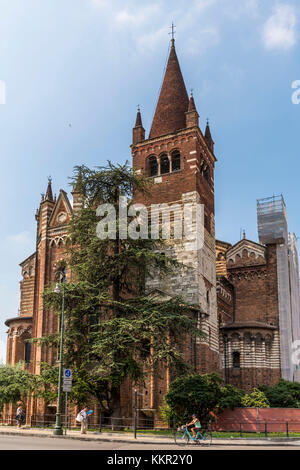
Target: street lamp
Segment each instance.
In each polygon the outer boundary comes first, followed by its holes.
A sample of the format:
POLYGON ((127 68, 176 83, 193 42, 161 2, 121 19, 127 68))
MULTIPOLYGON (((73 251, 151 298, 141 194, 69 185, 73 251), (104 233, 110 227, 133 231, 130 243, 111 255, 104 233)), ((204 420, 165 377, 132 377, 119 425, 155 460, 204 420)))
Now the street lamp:
MULTIPOLYGON (((62 378, 63 354, 64 329, 64 317, 65 295, 65 291, 66 275, 64 270, 60 274, 60 284, 61 282, 63 287, 62 290, 62 306, 60 328, 60 338, 59 361, 59 367, 58 390, 58 398, 55 427, 53 433, 55 435, 63 435, 63 431, 61 423, 61 400, 62 378)), ((61 291, 59 283, 57 283, 54 292, 59 294, 61 291)))

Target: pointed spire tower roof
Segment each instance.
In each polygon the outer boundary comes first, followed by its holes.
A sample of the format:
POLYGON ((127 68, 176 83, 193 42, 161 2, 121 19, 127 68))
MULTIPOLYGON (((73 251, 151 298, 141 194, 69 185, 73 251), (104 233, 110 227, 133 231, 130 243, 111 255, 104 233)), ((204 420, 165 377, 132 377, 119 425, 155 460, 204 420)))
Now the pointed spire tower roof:
POLYGON ((48 184, 47 189, 44 200, 47 201, 54 202, 52 189, 52 185, 51 183, 52 181, 50 176, 48 179, 48 184))
POLYGON ((214 152, 214 143, 213 138, 212 138, 209 124, 209 120, 207 118, 207 122, 205 132, 205 139, 211 151, 214 152))
POLYGON ((141 116, 140 107, 138 106, 136 121, 135 126, 136 127, 142 126, 142 120, 141 116))
POLYGON ((149 138, 153 138, 177 131, 186 127, 186 117, 185 113, 188 111, 189 103, 189 99, 178 60, 175 48, 175 40, 171 39, 171 48, 165 74, 151 129, 149 138))
POLYGON ((190 100, 189 98, 188 112, 196 111, 196 107, 193 96, 193 94, 191 91, 190 100))
POLYGON ((133 129, 133 145, 134 145, 144 140, 145 140, 145 129, 143 128, 140 107, 138 106, 137 114, 136 119, 135 127, 133 129))

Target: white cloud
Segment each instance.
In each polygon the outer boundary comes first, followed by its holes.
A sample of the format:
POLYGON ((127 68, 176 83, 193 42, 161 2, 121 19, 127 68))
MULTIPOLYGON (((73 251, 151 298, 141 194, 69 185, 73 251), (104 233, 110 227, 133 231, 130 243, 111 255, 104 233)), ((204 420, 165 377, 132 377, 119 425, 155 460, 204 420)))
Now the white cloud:
POLYGON ((283 5, 281 4, 276 7, 273 14, 267 21, 265 24, 263 32, 263 39, 266 49, 271 50, 288 50, 296 44, 296 15, 294 7, 290 5, 283 5))
POLYGON ((156 30, 143 35, 139 37, 137 42, 140 49, 145 51, 146 50, 150 51, 151 52, 155 50, 160 45, 164 43, 164 39, 167 37, 166 33, 167 29, 167 25, 162 27, 156 30))
POLYGON ((159 14, 160 10, 160 6, 157 4, 152 4, 154 5, 149 5, 139 9, 133 10, 124 9, 118 12, 115 16, 115 21, 117 24, 125 26, 130 25, 141 25, 147 22, 151 22, 153 18, 157 18, 159 14))
POLYGON ((19 245, 28 245, 33 243, 32 235, 27 231, 23 231, 16 234, 7 236, 7 241, 19 245))
POLYGON ((219 1, 220 0, 195 0, 194 3, 194 7, 198 10, 204 10, 211 7, 219 1))
POLYGON ((0 340, 0 365, 6 363, 6 345, 4 341, 0 340))
POLYGON ((218 44, 220 39, 220 34, 218 28, 214 26, 207 26, 197 32, 197 36, 193 36, 188 38, 186 42, 185 51, 192 55, 203 54, 209 48, 218 44))
POLYGON ((228 0, 224 6, 224 14, 232 20, 236 21, 240 19, 241 17, 245 16, 250 19, 251 18, 257 18, 259 14, 259 7, 258 0, 228 0))
POLYGON ((91 4, 97 7, 103 7, 108 5, 108 0, 90 0, 91 4))

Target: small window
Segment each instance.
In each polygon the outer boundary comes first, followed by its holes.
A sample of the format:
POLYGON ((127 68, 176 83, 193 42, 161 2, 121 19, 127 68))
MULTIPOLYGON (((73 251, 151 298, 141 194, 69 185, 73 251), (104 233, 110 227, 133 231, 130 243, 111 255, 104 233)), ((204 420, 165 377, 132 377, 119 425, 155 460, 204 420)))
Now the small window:
POLYGON ((200 167, 200 172, 201 174, 205 179, 208 183, 210 180, 210 168, 208 164, 207 164, 205 160, 203 160, 200 167))
POLYGON ((165 154, 163 154, 160 158, 160 164, 161 174, 166 174, 170 172, 170 164, 168 156, 165 154))
POLYGON ((27 341, 25 341, 25 363, 28 364, 30 363, 31 357, 31 343, 27 341))
POLYGON ((177 171, 179 171, 181 167, 180 164, 180 152, 176 150, 177 151, 172 152, 172 172, 177 171))
POLYGON ((210 232, 209 216, 206 214, 204 214, 204 226, 207 231, 210 232))
POLYGON ((209 167, 207 167, 204 172, 203 175, 205 179, 209 182, 210 176, 210 171, 209 167))
POLYGON ((236 351, 234 351, 233 354, 233 368, 240 368, 240 352, 236 351))
POLYGON ((157 160, 155 156, 151 156, 148 161, 149 165, 149 171, 148 175, 151 177, 159 175, 158 174, 158 167, 157 160))

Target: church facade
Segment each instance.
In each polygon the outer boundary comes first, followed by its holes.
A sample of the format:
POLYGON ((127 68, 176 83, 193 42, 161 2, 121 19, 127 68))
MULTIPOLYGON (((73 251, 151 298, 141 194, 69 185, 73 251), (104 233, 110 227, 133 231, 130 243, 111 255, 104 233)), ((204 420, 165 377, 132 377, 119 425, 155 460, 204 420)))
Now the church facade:
MULTIPOLYGON (((133 167, 140 173, 152 179, 151 197, 135 194, 135 202, 142 203, 148 207, 152 204, 176 205, 180 207, 187 203, 201 203, 204 208, 203 247, 199 250, 186 250, 186 239, 168 241, 166 251, 184 265, 185 269, 180 269, 169 279, 160 280, 159 276, 146 280, 146 288, 149 293, 158 291, 168 296, 182 295, 188 303, 193 304, 198 326, 206 334, 202 340, 186 338, 181 348, 185 359, 197 373, 219 372, 226 382, 249 391, 259 384, 273 385, 281 378, 300 381, 300 376, 292 361, 292 343, 300 338, 300 307, 297 241, 295 235, 288 235, 285 204, 282 196, 257 202, 259 243, 247 239, 246 235, 234 245, 215 239, 215 224, 214 172, 217 161, 214 151, 214 143, 208 122, 203 133, 199 126, 199 117, 193 96, 188 96, 176 52, 174 39, 172 39, 169 57, 151 129, 147 139, 143 128, 141 113, 138 109, 131 148, 133 167)), ((81 204, 81 193, 74 188, 72 206, 65 191, 61 190, 57 200, 53 198, 51 180, 36 212, 37 229, 36 251, 20 264, 22 272, 20 314, 8 320, 7 363, 14 364, 24 360, 31 372, 39 374, 41 362, 53 363, 57 359, 53 349, 29 344, 24 340, 56 332, 58 327, 56 316, 43 305, 42 292, 48 284, 55 281, 55 275, 64 255, 65 246, 68 241, 68 225, 73 213, 81 204)), ((157 424, 160 420, 159 408, 172 378, 166 368, 159 377, 149 373, 144 387, 140 390, 143 394, 139 406, 144 416, 153 418, 157 424)), ((133 414, 133 385, 125 382, 123 397, 123 411, 125 418, 133 414)), ((42 401, 34 402, 29 399, 27 406, 30 414, 54 414, 56 404, 45 405, 42 401)), ((73 275, 68 272, 68 280, 73 275)))

